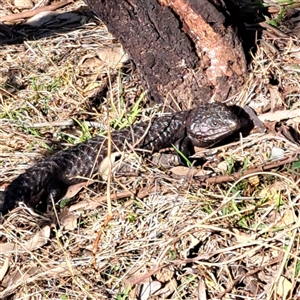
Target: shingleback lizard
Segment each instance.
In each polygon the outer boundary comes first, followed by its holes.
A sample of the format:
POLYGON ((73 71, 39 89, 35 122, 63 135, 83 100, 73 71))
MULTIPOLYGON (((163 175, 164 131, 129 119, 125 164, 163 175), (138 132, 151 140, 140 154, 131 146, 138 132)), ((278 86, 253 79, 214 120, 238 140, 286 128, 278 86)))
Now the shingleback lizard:
MULTIPOLYGON (((112 152, 128 150, 130 145, 136 149, 145 149, 155 152, 161 149, 170 147, 175 144, 183 153, 188 154, 188 150, 192 146, 205 147, 209 147, 215 144, 231 134, 235 131, 240 128, 240 122, 236 115, 226 105, 218 103, 204 104, 190 110, 154 118, 150 121, 136 124, 124 129, 111 132, 112 152)), ((94 174, 98 172, 100 164, 107 155, 107 138, 102 136, 97 136, 87 141, 81 143, 46 158, 29 168, 10 183, 3 194, 0 200, 0 211, 4 214, 16 206, 20 201, 31 207, 41 206, 45 211, 50 199, 50 194, 56 202, 64 196, 69 186, 80 182, 84 182, 94 174)))

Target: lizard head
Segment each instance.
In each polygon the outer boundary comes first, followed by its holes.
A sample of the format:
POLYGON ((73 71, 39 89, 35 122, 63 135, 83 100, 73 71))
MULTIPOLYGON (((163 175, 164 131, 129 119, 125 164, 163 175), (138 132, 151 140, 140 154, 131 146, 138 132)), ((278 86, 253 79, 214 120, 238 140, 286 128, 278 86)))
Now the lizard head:
POLYGON ((214 145, 240 128, 241 124, 238 118, 229 107, 221 103, 214 103, 202 105, 190 111, 189 117, 187 118, 186 125, 187 134, 191 140, 194 146, 202 147, 206 147, 214 145))

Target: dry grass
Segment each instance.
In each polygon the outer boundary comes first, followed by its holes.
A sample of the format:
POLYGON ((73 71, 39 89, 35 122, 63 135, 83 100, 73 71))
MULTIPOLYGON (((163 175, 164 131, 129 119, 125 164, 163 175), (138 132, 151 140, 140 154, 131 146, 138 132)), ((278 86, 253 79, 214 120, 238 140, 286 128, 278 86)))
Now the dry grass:
MULTIPOLYGON (((299 280, 299 162, 241 177, 233 182, 203 187, 187 178, 176 180, 166 171, 156 168, 147 160, 142 161, 134 155, 133 161, 139 173, 114 178, 109 190, 113 197, 122 193, 140 192, 139 197, 133 196, 113 201, 113 219, 105 229, 95 256, 92 252, 94 242, 107 214, 105 199, 105 182, 87 187, 59 212, 40 216, 25 207, 19 207, 4 217, 1 227, 0 262, 0 299, 54 299, 207 299, 257 299, 300 299, 299 280)), ((119 129, 135 111, 134 104, 141 97, 137 119, 154 109, 146 107, 138 77, 128 61, 123 69, 119 69, 120 46, 100 22, 93 19, 80 0, 62 10, 77 11, 79 17, 72 23, 58 25, 64 31, 19 44, 0 46, 0 139, 1 189, 38 159, 74 143, 79 142, 107 129, 107 111, 113 125, 119 129), (104 52, 112 53, 103 62, 98 59, 104 52), (103 94, 98 92, 108 90, 103 94)), ((266 33, 253 59, 249 80, 235 102, 240 105, 249 104, 259 112, 263 112, 266 106, 299 109, 299 74, 300 46, 297 38, 269 38, 266 33)), ((253 133, 236 144, 220 147, 217 151, 205 150, 209 162, 202 172, 207 173, 226 174, 267 164, 270 160, 298 156, 299 146, 279 134, 275 135, 271 124, 270 134, 253 133)), ((284 122, 299 132, 300 116, 284 122)), ((41 35, 50 26, 40 27, 41 35)), ((3 9, 10 6, 3 0, 3 9)), ((54 22, 52 30, 58 26, 54 22)))

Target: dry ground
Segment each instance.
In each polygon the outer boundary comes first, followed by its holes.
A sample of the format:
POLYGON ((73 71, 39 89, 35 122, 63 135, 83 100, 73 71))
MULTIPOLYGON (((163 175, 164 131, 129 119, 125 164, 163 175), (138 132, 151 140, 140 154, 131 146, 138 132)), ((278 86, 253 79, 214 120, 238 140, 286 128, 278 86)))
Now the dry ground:
MULTIPOLYGON (((245 88, 232 102, 242 106, 248 104, 261 114, 269 133, 261 133, 257 130, 233 144, 202 152, 207 162, 200 174, 228 175, 239 171, 233 181, 201 186, 199 182, 184 176, 180 179, 173 179, 172 173, 136 156, 132 158, 136 168, 136 172, 112 178, 108 191, 104 182, 97 182, 81 191, 70 203, 58 212, 40 216, 25 207, 18 207, 2 219, 0 239, 0 299, 272 299, 300 299, 299 273, 300 269, 299 250, 299 146, 296 142, 300 119, 300 93, 299 80, 300 44, 298 40, 298 28, 297 9, 280 14, 276 3, 269 3, 273 9, 271 16, 279 31, 266 27, 250 67, 251 74, 245 88), (92 252, 94 243, 107 215, 106 192, 111 193, 113 217, 101 237, 95 257, 92 252), (295 161, 283 165, 285 158, 295 161), (255 172, 246 172, 252 168, 257 168, 255 172)), ((14 44, 0 46, 0 186, 2 190, 18 175, 40 158, 106 130, 108 112, 112 128, 118 129, 127 123, 128 119, 139 120, 153 112, 162 111, 162 107, 146 107, 146 100, 136 71, 118 44, 100 21, 94 18, 82 1, 76 1, 70 5, 55 11, 60 15, 49 15, 47 23, 38 23, 38 27, 14 27, 14 32, 0 27, 1 41, 8 35, 16 40, 14 44), (32 31, 39 37, 35 40, 29 39, 32 31), (24 42, 18 43, 21 34, 27 37, 24 42), (66 10, 74 13, 66 15, 66 10)), ((0 15, 19 12, 13 3, 1 0, 0 15)), ((248 30, 255 29, 252 24, 248 24, 248 30)), ((29 22, 43 22, 34 19, 29 22)))

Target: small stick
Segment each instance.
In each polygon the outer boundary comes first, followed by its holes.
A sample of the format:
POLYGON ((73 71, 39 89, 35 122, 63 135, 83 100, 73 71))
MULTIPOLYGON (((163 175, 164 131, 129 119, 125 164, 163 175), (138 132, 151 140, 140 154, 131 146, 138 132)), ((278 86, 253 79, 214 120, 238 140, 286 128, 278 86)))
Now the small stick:
POLYGON ((203 184, 214 184, 235 181, 246 175, 252 174, 269 170, 275 168, 298 161, 299 160, 299 156, 297 154, 296 156, 283 159, 275 162, 271 162, 267 164, 263 165, 243 171, 234 173, 230 175, 216 176, 212 177, 202 176, 195 176, 194 179, 195 180, 203 184))
POLYGON ((108 129, 107 134, 107 148, 108 166, 109 170, 107 180, 107 215, 103 225, 101 227, 95 240, 93 247, 92 252, 94 256, 94 265, 95 269, 97 269, 96 262, 96 255, 101 237, 104 231, 104 230, 113 217, 112 209, 111 190, 110 192, 111 187, 112 167, 111 157, 112 151, 112 142, 110 128, 110 123, 109 110, 107 110, 107 125, 108 129))
POLYGON ((60 8, 65 6, 73 2, 72 0, 67 0, 58 3, 42 7, 40 7, 36 9, 18 13, 14 14, 7 15, 0 18, 0 22, 12 22, 17 21, 21 19, 24 19, 32 17, 41 12, 48 11, 53 11, 60 8))
POLYGON ((276 35, 276 37, 289 38, 291 37, 280 30, 271 25, 267 24, 269 23, 264 22, 260 22, 259 25, 264 28, 268 30, 272 33, 276 35))
MULTIPOLYGON (((110 195, 111 201, 119 200, 125 198, 133 196, 137 197, 138 199, 142 199, 154 193, 162 192, 163 190, 162 188, 155 186, 151 186, 150 188, 148 187, 142 189, 138 191, 137 190, 133 191, 125 191, 117 193, 111 193, 110 195)), ((70 211, 74 211, 78 209, 84 208, 85 209, 94 209, 103 204, 107 202, 107 195, 104 196, 97 197, 92 200, 93 201, 88 201, 84 200, 77 203, 73 205, 69 208, 70 211)), ((165 192, 169 191, 166 188, 165 192)))

